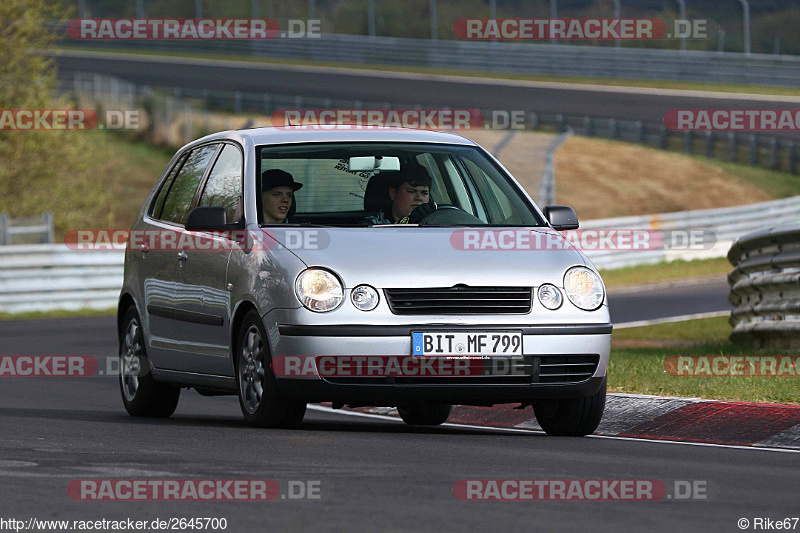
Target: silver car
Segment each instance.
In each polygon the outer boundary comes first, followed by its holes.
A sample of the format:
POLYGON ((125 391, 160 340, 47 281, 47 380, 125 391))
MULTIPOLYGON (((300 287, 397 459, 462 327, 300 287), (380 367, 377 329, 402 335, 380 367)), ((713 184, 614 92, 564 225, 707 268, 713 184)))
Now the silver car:
POLYGON ((563 206, 538 207, 501 164, 474 142, 454 134, 393 128, 310 127, 306 126, 220 132, 181 147, 145 201, 131 230, 118 313, 122 401, 133 416, 170 416, 176 408, 181 388, 193 388, 203 395, 237 394, 245 420, 256 427, 293 427, 302 421, 308 402, 331 402, 333 406, 395 406, 408 424, 437 425, 447 420, 453 404, 489 406, 508 402, 532 407, 541 426, 550 435, 584 435, 593 432, 602 418, 612 329, 604 285, 590 261, 558 232, 579 227, 574 210, 563 206))

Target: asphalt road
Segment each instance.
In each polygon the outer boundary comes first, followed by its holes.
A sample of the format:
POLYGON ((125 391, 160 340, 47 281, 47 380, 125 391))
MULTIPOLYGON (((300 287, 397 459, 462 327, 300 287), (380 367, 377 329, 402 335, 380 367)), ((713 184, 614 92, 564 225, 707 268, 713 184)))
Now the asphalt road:
MULTIPOLYGON (((244 426, 235 397, 204 398, 192 391, 184 391, 176 414, 168 420, 133 420, 122 408, 116 377, 99 375, 87 378, 3 378, 0 387, 0 518, 82 520, 147 520, 197 516, 228 519, 228 531, 472 531, 481 528, 508 531, 736 531, 738 518, 797 516, 800 487, 800 463, 796 454, 734 448, 600 438, 559 438, 497 430, 448 427, 413 429, 397 421, 310 410, 300 430, 255 430, 244 426), (318 481, 320 500, 253 502, 111 502, 73 501, 65 490, 73 479, 251 479, 273 479, 287 495, 289 482, 318 481), (462 479, 661 479, 671 493, 675 480, 701 482, 706 488, 706 500, 608 501, 502 502, 460 501, 453 495, 453 484, 462 479)), ((112 319, 79 318, 44 321, 0 321, 0 353, 19 355, 93 355, 100 361, 100 370, 108 369, 106 357, 116 349, 112 319)))
MULTIPOLYGON (((114 76, 143 85, 231 91, 260 92, 311 97, 399 103, 438 107, 536 111, 542 113, 559 113, 661 122, 666 112, 672 109, 796 109, 799 102, 760 98, 744 99, 716 94, 700 97, 666 91, 656 95, 645 91, 598 88, 594 90, 576 85, 569 88, 548 88, 525 83, 496 80, 459 79, 450 77, 439 79, 427 75, 284 66, 161 57, 115 56, 84 52, 66 52, 56 60, 60 77, 71 80, 73 72, 92 72, 114 76)), ((798 132, 786 132, 787 136, 800 138, 798 132)))
POLYGON ((610 290, 608 296, 612 323, 619 324, 630 322, 646 321, 664 318, 733 310, 733 306, 728 301, 730 287, 726 279, 703 280, 669 284, 660 284, 644 287, 616 290, 610 290))

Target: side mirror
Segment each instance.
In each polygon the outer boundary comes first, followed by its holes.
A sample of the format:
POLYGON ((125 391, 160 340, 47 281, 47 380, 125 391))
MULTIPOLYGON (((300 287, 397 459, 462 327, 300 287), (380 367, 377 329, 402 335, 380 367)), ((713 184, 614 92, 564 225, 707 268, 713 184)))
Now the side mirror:
POLYGON ((191 231, 214 230, 221 230, 225 228, 226 222, 226 215, 225 208, 221 206, 212 206, 208 207, 198 207, 191 210, 187 218, 185 225, 185 229, 191 231))
POLYGON ((577 229, 579 228, 579 224, 577 216, 574 210, 567 206, 552 205, 544 207, 544 214, 554 229, 561 231, 577 229))

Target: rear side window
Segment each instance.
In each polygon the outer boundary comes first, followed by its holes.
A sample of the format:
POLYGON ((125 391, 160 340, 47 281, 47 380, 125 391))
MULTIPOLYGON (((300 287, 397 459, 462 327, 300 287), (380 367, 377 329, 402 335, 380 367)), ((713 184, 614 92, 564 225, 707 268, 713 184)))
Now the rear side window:
POLYGON ((209 176, 198 206, 204 207, 211 206, 221 206, 225 208, 226 214, 226 222, 230 223, 235 222, 236 211, 242 194, 242 154, 234 145, 225 144, 209 176))
POLYGON ((214 144, 201 147, 192 151, 188 158, 180 170, 169 189, 160 218, 165 221, 180 224, 184 223, 192 206, 193 199, 206 169, 211 159, 218 149, 218 145, 214 144))

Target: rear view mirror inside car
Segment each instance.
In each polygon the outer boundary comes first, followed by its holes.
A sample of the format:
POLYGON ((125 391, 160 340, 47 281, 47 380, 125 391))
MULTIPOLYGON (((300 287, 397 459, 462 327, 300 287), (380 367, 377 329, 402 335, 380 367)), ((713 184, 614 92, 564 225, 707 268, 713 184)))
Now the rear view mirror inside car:
POLYGON ((361 157, 350 157, 348 169, 352 172, 371 172, 378 173, 388 171, 400 171, 400 163, 398 157, 366 156, 361 157))

